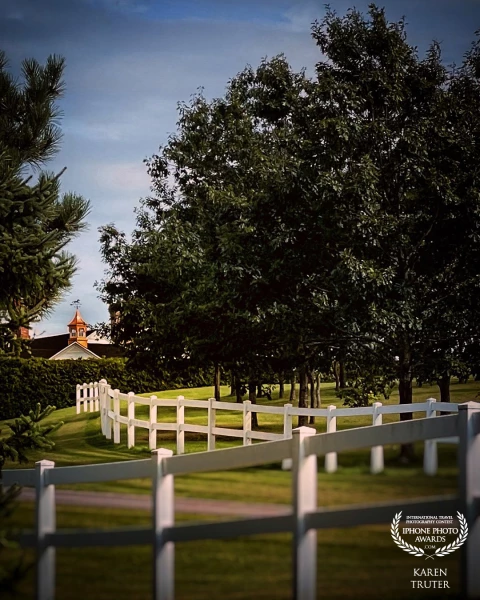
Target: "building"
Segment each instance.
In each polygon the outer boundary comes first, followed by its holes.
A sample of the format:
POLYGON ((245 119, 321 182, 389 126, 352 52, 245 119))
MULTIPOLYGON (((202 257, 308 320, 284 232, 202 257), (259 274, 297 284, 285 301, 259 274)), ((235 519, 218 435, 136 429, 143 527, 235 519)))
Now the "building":
POLYGON ((124 356, 121 349, 113 344, 108 340, 100 336, 96 330, 89 329, 80 312, 77 307, 74 317, 68 324, 68 333, 50 336, 41 337, 32 339, 30 343, 32 356, 55 360, 78 359, 91 359, 112 358, 124 356))

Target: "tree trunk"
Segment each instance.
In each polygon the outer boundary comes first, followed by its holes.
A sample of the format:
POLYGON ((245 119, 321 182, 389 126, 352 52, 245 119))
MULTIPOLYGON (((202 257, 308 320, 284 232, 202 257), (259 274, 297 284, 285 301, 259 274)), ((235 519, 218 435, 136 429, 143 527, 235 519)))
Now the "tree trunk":
MULTIPOLYGON (((308 380, 307 371, 304 365, 299 370, 299 395, 298 408, 307 408, 308 386, 308 380)), ((305 415, 300 415, 298 418, 298 427, 305 426, 308 424, 308 417, 305 415)))
POLYGON ((335 391, 339 392, 340 388, 339 368, 339 363, 335 360, 332 364, 333 372, 335 380, 335 391))
POLYGON ((235 375, 234 370, 231 370, 230 373, 230 384, 231 388, 229 396, 231 397, 235 395, 235 375))
MULTIPOLYGON (((315 377, 314 372, 310 371, 309 370, 307 375, 308 379, 308 383, 310 387, 310 408, 315 408, 315 377)), ((315 424, 315 417, 310 415, 309 420, 309 424, 315 424)))
MULTIPOLYGON (((399 361, 399 388, 400 404, 411 404, 413 400, 413 381, 411 361, 411 352, 407 344, 400 350, 399 361)), ((402 444, 400 451, 400 461, 404 463, 410 463, 414 457, 414 447, 412 443, 407 444, 402 444)), ((412 420, 414 414, 410 413, 400 413, 400 421, 405 421, 412 420)))
POLYGON ((279 374, 279 399, 283 399, 285 390, 284 389, 285 378, 284 371, 280 371, 279 374))
POLYGON ((221 378, 220 373, 220 365, 217 363, 215 363, 214 368, 214 396, 216 401, 220 401, 220 382, 221 378))
POLYGON ((293 405, 296 399, 296 376, 294 372, 291 377, 291 387, 289 401, 293 405))
POLYGON ((346 369, 344 361, 340 361, 339 366, 339 385, 340 389, 344 389, 347 387, 346 378, 346 369))
POLYGON ((241 386, 242 387, 240 378, 238 372, 235 372, 234 377, 235 388, 236 402, 238 403, 242 403, 243 401, 241 390, 241 386))
POLYGON ((315 382, 315 408, 320 408, 321 406, 321 394, 320 390, 321 376, 319 371, 317 371, 314 378, 315 382))
MULTIPOLYGON (((249 401, 253 404, 257 404, 257 398, 256 394, 257 382, 255 375, 251 368, 249 375, 248 387, 249 395, 249 401)), ((252 426, 252 430, 258 428, 258 421, 256 412, 252 412, 251 419, 252 426)))
POLYGON ((437 380, 437 384, 440 390, 440 402, 450 402, 450 383, 451 377, 449 373, 444 373, 441 378, 437 380))

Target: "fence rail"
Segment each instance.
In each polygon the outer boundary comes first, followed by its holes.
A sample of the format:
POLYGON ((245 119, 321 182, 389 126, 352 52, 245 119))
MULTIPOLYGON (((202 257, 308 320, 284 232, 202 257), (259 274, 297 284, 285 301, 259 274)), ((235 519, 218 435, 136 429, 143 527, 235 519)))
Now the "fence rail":
POLYGON ((314 600, 316 596, 316 573, 317 529, 388 523, 399 510, 418 511, 425 514, 449 514, 458 509, 465 515, 470 533, 462 549, 462 599, 480 598, 480 581, 476 572, 477 551, 480 546, 480 434, 480 403, 470 402, 459 406, 458 414, 438 419, 427 418, 398 423, 371 426, 320 434, 307 427, 293 429, 292 438, 246 446, 186 455, 173 456, 172 450, 154 449, 151 459, 109 464, 58 468, 49 460, 38 461, 34 470, 5 470, 2 483, 9 485, 16 483, 35 486, 37 517, 35 533, 23 536, 23 543, 35 546, 37 551, 37 600, 52 600, 55 595, 55 548, 112 545, 152 544, 154 563, 153 585, 155 600, 174 600, 174 561, 175 543, 192 540, 217 539, 268 533, 293 532, 293 599, 298 600, 314 600), (435 439, 441 436, 458 436, 460 440, 459 451, 459 495, 328 509, 317 508, 317 457, 344 450, 435 439), (286 458, 292 459, 293 502, 291 514, 278 516, 207 523, 174 524, 174 475, 239 468, 277 462, 286 458), (125 528, 106 531, 56 530, 55 485, 128 479, 151 476, 153 499, 152 524, 149 528, 125 528))
MULTIPOLYGON (((129 448, 135 446, 135 428, 141 428, 149 431, 149 449, 154 450, 157 446, 157 431, 172 431, 176 433, 176 454, 183 454, 185 450, 185 433, 199 433, 207 436, 207 450, 215 450, 217 436, 241 439, 244 446, 251 445, 253 441, 274 441, 291 438, 293 429, 293 416, 310 416, 326 419, 326 431, 331 433, 337 430, 337 418, 345 418, 363 416, 371 416, 373 426, 383 425, 383 415, 425 412, 425 418, 435 417, 441 414, 458 412, 458 404, 437 402, 433 397, 424 402, 410 405, 384 405, 379 402, 367 407, 349 408, 338 408, 333 405, 319 409, 293 407, 290 403, 283 406, 269 406, 252 404, 249 400, 241 404, 217 401, 212 398, 206 400, 192 400, 179 396, 174 399, 161 399, 154 395, 147 398, 136 395, 132 392, 124 393, 112 388, 104 379, 99 382, 85 383, 76 387, 76 405, 77 415, 82 411, 100 412, 102 433, 116 444, 121 442, 121 425, 127 426, 127 444, 129 448), (278 433, 252 430, 252 413, 277 415, 283 417, 283 433, 278 433), (238 413, 241 418, 238 428, 217 426, 216 411, 228 411, 238 413), (185 422, 185 408, 205 409, 207 416, 207 425, 202 425, 185 422), (157 417, 159 408, 176 408, 176 422, 160 422, 157 417), (135 405, 148 406, 149 410, 148 420, 136 418, 135 405), (127 403, 126 414, 121 414, 121 401, 127 403)), ((433 475, 438 471, 437 444, 441 442, 450 443, 458 443, 458 436, 454 435, 426 441, 424 455, 424 470, 426 474, 433 475)), ((382 444, 371 448, 370 459, 370 469, 372 473, 382 472, 384 468, 384 453, 382 444)), ((337 470, 337 452, 331 452, 325 458, 325 470, 331 474, 337 470)), ((291 460, 285 460, 284 469, 291 468, 291 460)))

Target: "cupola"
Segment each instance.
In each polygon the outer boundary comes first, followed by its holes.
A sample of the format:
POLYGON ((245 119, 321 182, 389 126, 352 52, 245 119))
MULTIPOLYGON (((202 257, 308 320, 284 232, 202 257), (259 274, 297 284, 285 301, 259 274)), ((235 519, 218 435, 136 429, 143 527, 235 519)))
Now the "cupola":
POLYGON ((87 333, 87 326, 77 307, 74 317, 68 325, 69 331, 68 345, 76 342, 86 348, 88 346, 87 333))

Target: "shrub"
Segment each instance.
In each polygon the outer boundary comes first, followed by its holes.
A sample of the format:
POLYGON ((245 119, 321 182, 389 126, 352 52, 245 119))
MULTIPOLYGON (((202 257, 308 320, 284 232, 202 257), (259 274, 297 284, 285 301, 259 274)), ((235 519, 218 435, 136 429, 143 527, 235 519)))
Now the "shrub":
POLYGON ((38 402, 45 406, 49 404, 61 409, 75 405, 75 384, 86 383, 106 379, 112 386, 124 392, 133 391, 137 393, 186 387, 196 387, 211 385, 214 373, 208 369, 195 369, 180 363, 177 369, 168 371, 160 367, 154 372, 141 371, 130 366, 125 360, 120 358, 93 360, 52 360, 37 358, 22 358, 0 357, 0 420, 14 418, 35 408, 38 402))

